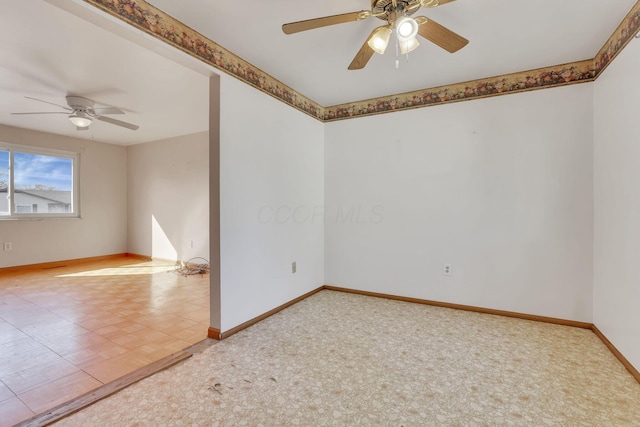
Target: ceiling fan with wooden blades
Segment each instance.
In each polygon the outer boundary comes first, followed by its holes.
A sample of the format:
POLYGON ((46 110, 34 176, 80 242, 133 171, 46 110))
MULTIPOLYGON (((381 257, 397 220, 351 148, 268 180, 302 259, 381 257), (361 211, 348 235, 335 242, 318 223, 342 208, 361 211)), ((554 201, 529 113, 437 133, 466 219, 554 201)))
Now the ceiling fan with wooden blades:
POLYGON ((395 31, 398 42, 399 52, 404 55, 415 49, 419 44, 416 36, 419 35, 451 53, 455 52, 468 44, 468 40, 425 16, 412 17, 421 7, 430 8, 446 4, 456 0, 371 0, 371 10, 365 10, 289 23, 282 25, 284 34, 292 34, 313 29, 344 23, 364 20, 373 17, 386 21, 386 25, 381 26, 374 29, 356 55, 348 69, 353 70, 364 68, 374 53, 383 54, 389 43, 391 35, 395 31))
POLYGON ((25 98, 32 100, 49 104, 63 109, 65 111, 33 112, 28 112, 10 113, 16 115, 62 114, 67 115, 72 124, 76 126, 77 130, 87 130, 94 119, 133 130, 137 130, 140 126, 109 117, 107 115, 124 114, 123 110, 113 107, 96 108, 93 100, 84 97, 76 96, 66 96, 67 107, 65 106, 51 102, 26 96, 25 98))

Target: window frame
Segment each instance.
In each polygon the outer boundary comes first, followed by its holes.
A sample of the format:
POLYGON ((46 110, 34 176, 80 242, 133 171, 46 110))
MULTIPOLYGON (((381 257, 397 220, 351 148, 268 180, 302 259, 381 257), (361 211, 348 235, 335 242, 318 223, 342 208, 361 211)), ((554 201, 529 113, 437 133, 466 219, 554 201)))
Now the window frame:
POLYGON ((8 212, 0 212, 0 220, 37 219, 81 218, 80 199, 80 153, 55 149, 7 143, 0 141, 0 151, 7 151, 9 154, 8 169, 7 197, 8 201, 8 212), (72 163, 71 211, 67 213, 34 212, 28 213, 17 213, 15 205, 14 166, 14 153, 20 153, 47 156, 70 159, 72 163))

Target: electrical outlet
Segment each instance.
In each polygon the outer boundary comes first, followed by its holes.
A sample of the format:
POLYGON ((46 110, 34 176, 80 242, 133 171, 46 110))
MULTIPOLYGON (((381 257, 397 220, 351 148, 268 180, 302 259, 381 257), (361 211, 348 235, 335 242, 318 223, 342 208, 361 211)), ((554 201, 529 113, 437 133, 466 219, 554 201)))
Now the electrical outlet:
POLYGON ((444 264, 443 267, 443 275, 449 276, 452 275, 452 265, 450 264, 444 264))
POLYGON ((4 242, 4 243, 3 247, 4 251, 12 251, 12 242, 4 242))
POLYGON ((190 240, 189 247, 192 248, 193 248, 193 240, 190 240))
POLYGON ((292 262, 292 273, 296 273, 297 269, 297 264, 294 260, 294 262, 292 262))

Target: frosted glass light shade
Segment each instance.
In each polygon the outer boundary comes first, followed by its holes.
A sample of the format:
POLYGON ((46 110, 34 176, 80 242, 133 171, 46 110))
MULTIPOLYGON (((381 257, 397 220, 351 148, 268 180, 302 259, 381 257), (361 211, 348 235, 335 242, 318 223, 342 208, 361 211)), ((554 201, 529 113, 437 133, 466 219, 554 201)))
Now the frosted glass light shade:
POLYGON ((415 37, 407 42, 404 42, 400 41, 399 44, 400 50, 400 54, 404 55, 416 49, 419 45, 419 43, 416 37, 415 37))
POLYGON ((69 120, 77 127, 84 128, 84 127, 88 127, 92 122, 92 118, 85 113, 86 112, 79 111, 74 113, 69 116, 69 120))
POLYGON ((373 35, 368 42, 369 47, 379 54, 384 54, 389 42, 392 32, 391 28, 385 27, 380 27, 375 30, 373 35))

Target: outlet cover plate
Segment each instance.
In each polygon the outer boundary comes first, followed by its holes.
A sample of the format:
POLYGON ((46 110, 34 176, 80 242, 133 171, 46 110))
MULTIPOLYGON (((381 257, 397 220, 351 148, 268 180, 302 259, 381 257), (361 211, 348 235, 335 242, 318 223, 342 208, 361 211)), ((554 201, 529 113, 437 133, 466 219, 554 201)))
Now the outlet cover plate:
POLYGON ((443 275, 450 276, 452 275, 452 265, 450 264, 444 264, 443 267, 443 275))

